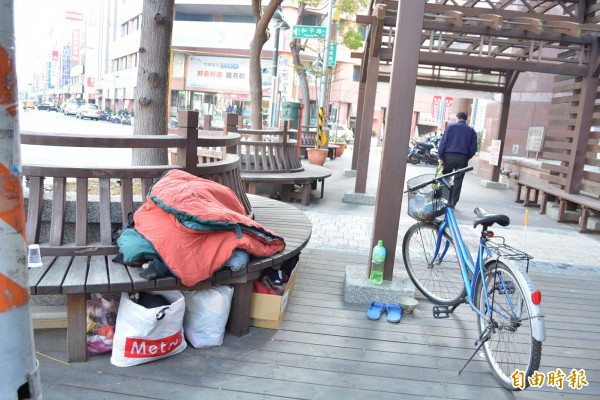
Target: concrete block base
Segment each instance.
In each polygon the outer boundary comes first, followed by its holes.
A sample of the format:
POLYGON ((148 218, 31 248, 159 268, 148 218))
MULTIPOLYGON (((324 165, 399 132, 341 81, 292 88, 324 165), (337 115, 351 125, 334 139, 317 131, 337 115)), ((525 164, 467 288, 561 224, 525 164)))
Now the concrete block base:
POLYGON ((354 304, 369 304, 375 301, 380 301, 386 303, 397 303, 400 297, 415 298, 415 288, 407 274, 402 268, 398 267, 394 269, 393 277, 392 281, 385 281, 380 285, 373 284, 367 277, 367 266, 347 265, 344 283, 344 302, 354 304))
POLYGON ((342 199, 344 203, 358 204, 369 205, 374 205, 376 200, 375 194, 371 193, 358 193, 347 191, 342 199))
POLYGON ((480 183, 481 186, 487 188, 497 189, 501 189, 505 190, 510 188, 509 184, 506 182, 496 182, 488 180, 482 180, 480 183))
POLYGON ((587 225, 587 229, 594 230, 600 230, 600 219, 596 218, 589 218, 588 221, 587 225))
MULTIPOLYGON (((564 220, 565 222, 569 222, 578 223, 581 215, 581 211, 577 210, 578 211, 574 211, 566 210, 564 213, 564 220)), ((556 220, 558 220, 558 205, 553 205, 549 207, 547 207, 547 215, 556 220)), ((589 225, 589 221, 588 219, 588 223, 589 225)))
POLYGON ((346 170, 344 174, 345 176, 350 177, 356 177, 357 175, 357 170, 346 170))

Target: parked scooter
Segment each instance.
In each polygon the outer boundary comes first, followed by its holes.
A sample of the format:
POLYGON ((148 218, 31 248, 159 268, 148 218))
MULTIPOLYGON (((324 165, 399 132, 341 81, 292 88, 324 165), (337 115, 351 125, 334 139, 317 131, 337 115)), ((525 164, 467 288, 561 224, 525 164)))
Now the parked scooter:
POLYGON ((121 118, 121 124, 124 125, 131 125, 131 117, 127 111, 126 111, 122 113, 121 118))
POLYGON ((411 147, 408 156, 408 161, 413 164, 424 163, 430 165, 438 165, 438 147, 440 139, 436 136, 431 136, 433 137, 428 137, 426 141, 417 141, 411 140, 411 147))

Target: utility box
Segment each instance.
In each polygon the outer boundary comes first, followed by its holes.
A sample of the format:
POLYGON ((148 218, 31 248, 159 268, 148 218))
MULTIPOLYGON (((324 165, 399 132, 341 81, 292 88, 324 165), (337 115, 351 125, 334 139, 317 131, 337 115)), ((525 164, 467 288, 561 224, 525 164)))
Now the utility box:
POLYGON ((297 129, 298 127, 300 112, 301 107, 302 109, 302 103, 296 102, 281 102, 281 114, 280 119, 283 121, 290 121, 289 128, 293 129, 297 129))

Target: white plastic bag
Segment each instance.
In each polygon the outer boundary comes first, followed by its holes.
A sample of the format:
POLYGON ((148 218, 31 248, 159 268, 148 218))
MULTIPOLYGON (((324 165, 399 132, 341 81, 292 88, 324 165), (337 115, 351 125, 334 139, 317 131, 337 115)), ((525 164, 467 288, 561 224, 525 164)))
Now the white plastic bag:
POLYGON ((227 286, 213 286, 211 289, 183 292, 186 299, 186 310, 184 318, 184 329, 187 340, 196 348, 219 346, 223 343, 225 328, 229 315, 233 293, 233 287, 227 286))
POLYGON ((122 293, 117 316, 111 361, 113 365, 121 367, 136 365, 163 358, 179 353, 188 347, 183 335, 183 318, 185 311, 185 299, 180 291, 158 291, 151 294, 162 295, 171 305, 152 308, 146 308, 132 301, 126 293, 122 293))

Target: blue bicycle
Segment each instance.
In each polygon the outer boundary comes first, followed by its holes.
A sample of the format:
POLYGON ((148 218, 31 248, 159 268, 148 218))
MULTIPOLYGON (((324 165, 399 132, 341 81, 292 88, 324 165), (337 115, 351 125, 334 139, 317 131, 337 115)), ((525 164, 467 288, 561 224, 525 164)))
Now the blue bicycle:
POLYGON ((535 289, 527 274, 531 256, 506 244, 504 238, 495 236, 489 228, 495 224, 508 227, 510 221, 507 215, 489 213, 480 207, 475 209, 474 227, 482 226, 476 261, 474 262, 462 238, 451 202, 454 176, 472 170, 472 166, 438 177, 433 174, 422 175, 407 181, 408 205, 408 214, 419 221, 409 228, 403 240, 403 257, 406 269, 413 283, 423 295, 436 304, 433 308, 434 318, 447 318, 461 303, 467 303, 476 314, 479 336, 475 343, 476 349, 459 372, 459 375, 482 347, 493 374, 506 389, 517 390, 514 377, 516 373, 524 373, 526 388, 530 377, 540 366, 542 343, 545 339, 545 325, 540 305, 541 293, 535 289))

